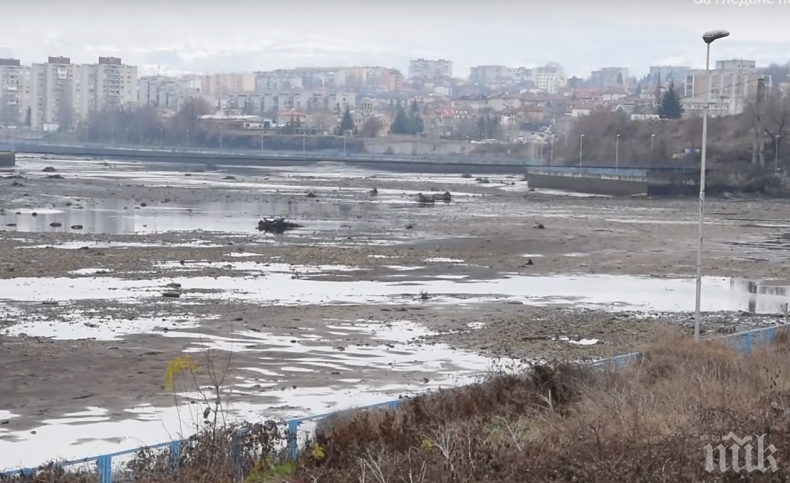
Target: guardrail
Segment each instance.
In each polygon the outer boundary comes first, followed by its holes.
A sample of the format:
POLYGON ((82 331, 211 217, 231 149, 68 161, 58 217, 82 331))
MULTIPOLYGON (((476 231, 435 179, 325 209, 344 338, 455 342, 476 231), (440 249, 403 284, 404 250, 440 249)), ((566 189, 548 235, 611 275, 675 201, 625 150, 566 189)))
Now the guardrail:
MULTIPOLYGON (((177 466, 180 447, 188 440, 178 440, 134 449, 75 460, 64 461, 56 463, 61 467, 95 463, 100 483, 112 483, 113 475, 113 459, 134 454, 146 449, 168 449, 172 464, 177 466)), ((714 339, 722 341, 744 356, 750 354, 756 346, 765 345, 771 345, 774 341, 777 329, 790 327, 786 325, 779 325, 770 327, 751 330, 727 335, 714 339)), ((299 427, 302 423, 318 421, 335 415, 340 412, 331 412, 323 414, 291 419, 284 422, 288 432, 287 441, 287 453, 291 459, 296 459, 299 453, 298 434, 299 427)), ((639 361, 641 355, 639 351, 607 359, 585 363, 595 369, 619 368, 639 361)), ((400 403, 410 399, 399 399, 373 405, 348 409, 362 411, 380 409, 393 410, 397 409, 400 403)), ((25 468, 3 472, 0 476, 27 475, 34 474, 40 468, 25 468)))

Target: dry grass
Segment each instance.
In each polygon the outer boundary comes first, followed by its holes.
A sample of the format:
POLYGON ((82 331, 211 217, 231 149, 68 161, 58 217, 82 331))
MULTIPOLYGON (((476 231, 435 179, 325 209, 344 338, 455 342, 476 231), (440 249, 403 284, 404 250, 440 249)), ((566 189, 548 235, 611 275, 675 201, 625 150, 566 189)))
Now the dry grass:
MULTIPOLYGON (((728 482, 733 481, 780 482, 790 477, 784 455, 790 455, 790 333, 779 330, 773 347, 756 349, 750 357, 741 357, 720 342, 694 343, 684 336, 668 335, 660 343, 651 344, 635 364, 617 371, 593 370, 561 362, 537 367, 523 374, 494 374, 479 384, 410 400, 395 411, 346 412, 320 423, 315 437, 297 462, 275 463, 280 434, 260 428, 257 437, 247 440, 239 466, 232 457, 230 432, 204 434, 182 457, 179 472, 173 472, 167 455, 141 454, 129 474, 134 481, 151 482, 238 481, 236 470, 242 470, 246 482, 320 483, 373 483, 396 482, 422 483, 523 482, 728 482), (706 472, 705 437, 721 437, 732 432, 740 437, 766 435, 766 443, 775 445, 778 472, 706 472)), ((88 481, 85 475, 65 476, 52 469, 26 481, 88 481)))

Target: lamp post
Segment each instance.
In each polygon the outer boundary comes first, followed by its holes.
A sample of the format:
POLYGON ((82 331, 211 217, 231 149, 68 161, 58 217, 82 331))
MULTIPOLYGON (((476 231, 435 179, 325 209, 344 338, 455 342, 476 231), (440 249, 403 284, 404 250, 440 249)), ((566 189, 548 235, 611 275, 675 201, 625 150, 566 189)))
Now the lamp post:
POLYGON ((550 161, 549 166, 552 166, 553 164, 554 150, 555 138, 552 137, 550 149, 550 161))
POLYGON ((616 134, 616 146, 615 161, 615 165, 616 171, 619 170, 619 144, 620 134, 616 134))
POLYGON ((650 147, 651 151, 653 150, 654 146, 654 144, 655 134, 652 134, 651 137, 651 142, 650 147))
POLYGON ((581 134, 580 136, 580 140, 579 159, 579 165, 580 169, 582 167, 583 151, 583 144, 584 134, 581 134))
POLYGON ((190 130, 188 129, 186 129, 186 148, 189 148, 189 136, 190 130))
POLYGON ((708 87, 706 95, 706 101, 703 113, 702 138, 700 172, 699 218, 698 222, 699 236, 698 241, 695 309, 694 340, 698 343, 700 334, 701 312, 702 261, 705 188, 706 171, 708 112, 710 107, 711 97, 712 82, 710 70, 710 51, 711 45, 715 40, 729 36, 729 32, 725 30, 717 30, 704 33, 702 38, 706 45, 706 75, 708 82, 708 87))

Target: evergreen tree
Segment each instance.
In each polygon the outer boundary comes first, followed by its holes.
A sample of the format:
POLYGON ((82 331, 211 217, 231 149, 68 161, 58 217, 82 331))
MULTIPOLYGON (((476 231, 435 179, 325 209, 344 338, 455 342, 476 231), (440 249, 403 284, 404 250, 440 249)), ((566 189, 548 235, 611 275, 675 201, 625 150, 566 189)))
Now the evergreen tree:
POLYGON ((409 117, 407 116, 405 111, 399 102, 396 108, 396 112, 391 128, 391 132, 394 134, 412 134, 412 129, 409 117))
POLYGON ((661 119, 680 119, 683 114, 683 108, 681 102, 680 97, 674 87, 674 83, 670 83, 668 88, 661 98, 658 108, 658 114, 661 119))
POLYGON ((410 115, 413 117, 419 113, 419 108, 416 99, 412 102, 410 109, 410 115))
POLYGON ((345 133, 346 131, 350 131, 354 129, 354 123, 353 119, 351 115, 350 109, 347 105, 345 111, 341 120, 340 129, 341 129, 341 133, 345 133))

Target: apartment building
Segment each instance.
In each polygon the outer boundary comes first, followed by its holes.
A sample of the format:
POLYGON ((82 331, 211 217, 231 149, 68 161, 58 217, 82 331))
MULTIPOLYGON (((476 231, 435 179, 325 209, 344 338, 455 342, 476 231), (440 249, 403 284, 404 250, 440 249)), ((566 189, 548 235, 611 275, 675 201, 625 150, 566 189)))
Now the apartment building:
POLYGON ((482 66, 472 67, 470 70, 469 80, 471 83, 491 86, 500 85, 505 85, 510 83, 514 80, 512 69, 506 66, 500 65, 484 65, 482 66))
POLYGON ((533 71, 533 81, 539 90, 552 94, 556 93, 567 85, 567 77, 562 67, 556 65, 554 66, 547 66, 535 68, 533 71))
POLYGON ((201 75, 196 77, 200 83, 202 93, 209 96, 217 97, 231 93, 248 92, 255 92, 257 76, 255 73, 226 73, 222 74, 201 75))
MULTIPOLYGON (((736 59, 732 60, 717 61, 709 76, 705 70, 701 69, 689 70, 684 83, 682 92, 683 96, 682 101, 687 116, 702 115, 708 93, 710 89, 711 103, 711 115, 734 115, 744 112, 750 101, 756 98, 758 81, 762 76, 757 73, 756 62, 749 60, 736 59)), ((766 88, 770 88, 772 79, 766 77, 766 88)))
POLYGON ((418 80, 426 81, 427 80, 436 80, 446 78, 451 78, 453 74, 453 65, 452 61, 443 59, 431 60, 420 58, 409 62, 408 78, 413 81, 418 80))
POLYGON ((277 113, 292 110, 297 110, 307 113, 332 111, 341 112, 347 108, 352 109, 356 106, 356 96, 354 92, 349 90, 306 89, 304 90, 272 91, 261 94, 260 99, 262 113, 277 113))
POLYGON ((685 83, 688 73, 692 69, 687 66, 650 66, 647 78, 648 85, 655 86, 663 86, 672 83, 679 86, 685 83))
POLYGON ((14 59, 0 58, 0 126, 11 126, 15 127, 24 126, 27 121, 27 108, 29 105, 29 78, 30 72, 28 67, 22 66, 18 59, 14 59))
POLYGON ((124 65, 119 57, 99 57, 98 64, 73 64, 68 57, 50 56, 46 63, 31 64, 29 77, 26 77, 26 92, 29 88, 30 127, 49 130, 73 128, 78 122, 85 120, 91 112, 101 109, 115 109, 124 106, 136 105, 138 100, 138 86, 137 67, 124 65))
POLYGON ((604 90, 607 89, 624 86, 628 79, 629 73, 629 69, 624 67, 604 67, 597 71, 592 71, 590 79, 590 85, 595 88, 604 90))

